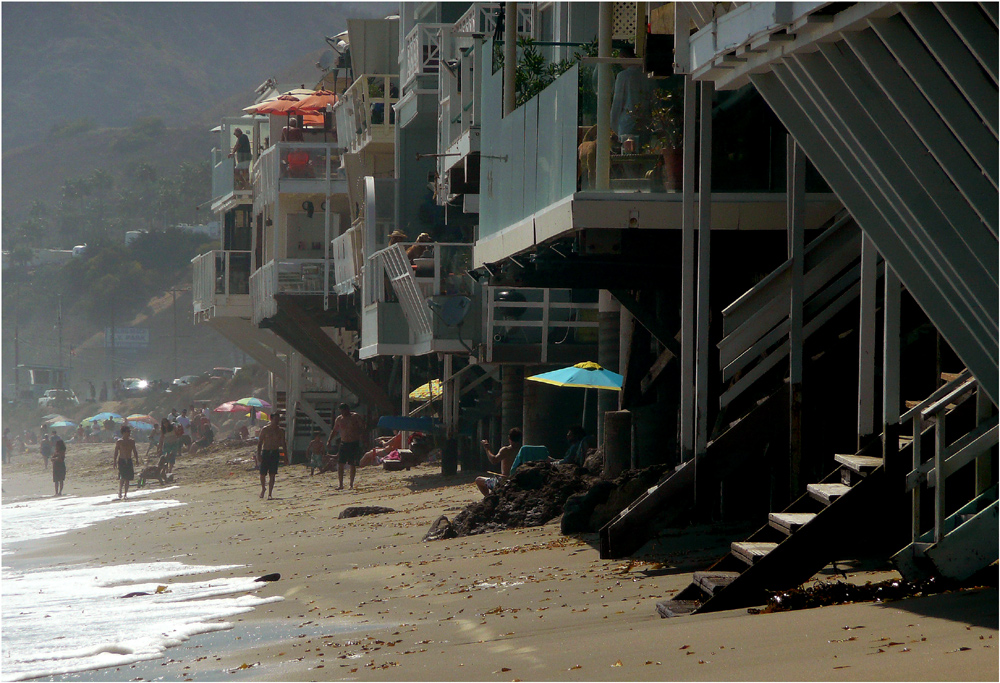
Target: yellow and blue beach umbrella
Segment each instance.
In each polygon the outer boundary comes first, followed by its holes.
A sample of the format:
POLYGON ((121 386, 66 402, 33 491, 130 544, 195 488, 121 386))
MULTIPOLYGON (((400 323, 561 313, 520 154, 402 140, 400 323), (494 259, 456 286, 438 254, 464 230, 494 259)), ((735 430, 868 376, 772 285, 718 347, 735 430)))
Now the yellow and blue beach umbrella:
POLYGON ((410 392, 409 397, 412 400, 422 401, 437 400, 443 395, 443 386, 440 379, 433 379, 429 382, 424 384, 410 392))
POLYGON ((623 375, 602 368, 599 364, 587 361, 579 363, 573 366, 532 376, 525 379, 565 387, 576 387, 588 389, 600 389, 616 391, 621 391, 623 382, 623 375))

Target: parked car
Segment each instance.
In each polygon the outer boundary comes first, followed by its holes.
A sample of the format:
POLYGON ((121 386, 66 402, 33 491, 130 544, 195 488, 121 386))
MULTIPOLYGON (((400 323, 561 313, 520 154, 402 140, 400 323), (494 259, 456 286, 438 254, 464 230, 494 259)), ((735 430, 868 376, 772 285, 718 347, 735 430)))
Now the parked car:
POLYGON ((199 375, 187 375, 174 379, 171 383, 172 387, 179 387, 194 386, 203 382, 205 378, 199 375))
POLYGON ((138 378, 124 378, 122 386, 122 392, 124 396, 140 396, 149 393, 151 386, 149 380, 138 378))
POLYGON ((48 408, 61 408, 81 405, 73 390, 59 389, 49 389, 44 392, 43 396, 38 399, 38 406, 48 408))
POLYGON ((203 374, 210 379, 228 379, 232 377, 234 373, 233 368, 220 367, 216 367, 203 374))

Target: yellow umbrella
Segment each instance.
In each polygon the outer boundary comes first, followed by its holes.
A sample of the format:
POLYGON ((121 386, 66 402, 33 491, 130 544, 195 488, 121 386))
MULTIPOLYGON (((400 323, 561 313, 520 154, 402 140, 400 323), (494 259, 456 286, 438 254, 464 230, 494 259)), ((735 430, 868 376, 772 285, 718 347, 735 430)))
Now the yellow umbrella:
POLYGON ((429 382, 421 386, 410 392, 409 397, 412 400, 426 401, 439 399, 443 393, 443 387, 440 379, 434 379, 429 382))

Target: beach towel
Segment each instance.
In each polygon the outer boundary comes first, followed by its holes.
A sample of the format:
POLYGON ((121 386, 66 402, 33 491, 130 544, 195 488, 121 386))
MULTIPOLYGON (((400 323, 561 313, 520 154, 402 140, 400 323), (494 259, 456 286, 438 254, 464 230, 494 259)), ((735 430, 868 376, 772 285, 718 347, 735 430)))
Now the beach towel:
POLYGON ((523 445, 518 452, 512 465, 510 472, 511 477, 518 466, 522 463, 549 459, 549 453, 546 446, 541 446, 523 445))

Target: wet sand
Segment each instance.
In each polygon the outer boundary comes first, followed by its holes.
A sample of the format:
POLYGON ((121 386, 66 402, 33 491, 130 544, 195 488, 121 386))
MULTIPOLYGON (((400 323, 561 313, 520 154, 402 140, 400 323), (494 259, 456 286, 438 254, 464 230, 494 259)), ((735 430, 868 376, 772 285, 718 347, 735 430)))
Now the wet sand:
MULTIPOLYGON (((272 501, 261 500, 250 447, 180 457, 175 470, 177 488, 163 494, 186 503, 183 507, 102 524, 33 546, 18 555, 107 562, 174 559, 201 564, 244 564, 246 576, 281 572, 281 580, 267 585, 258 594, 285 598, 234 620, 235 630, 198 637, 168 652, 169 659, 105 674, 108 680, 339 680, 994 680, 998 679, 997 591, 990 589, 878 604, 868 603, 753 616, 743 610, 665 620, 655 613, 655 602, 678 592, 746 530, 702 527, 664 535, 631 561, 599 560, 596 536, 562 537, 557 520, 542 527, 425 543, 420 540, 439 514, 451 517, 479 496, 468 474, 444 479, 435 465, 392 474, 373 467, 359 470, 355 491, 336 491, 336 473, 311 476, 304 466, 281 467, 272 501), (347 505, 383 505, 397 512, 340 520, 336 517, 347 505)), ((117 491, 110 445, 70 446, 65 494, 88 495, 117 491)), ((3 471, 4 502, 52 493, 51 477, 35 454, 19 457, 3 471)), ((880 580, 895 575, 887 567, 848 567, 850 581, 880 580)), ((817 579, 834 574, 829 567, 817 579)))

